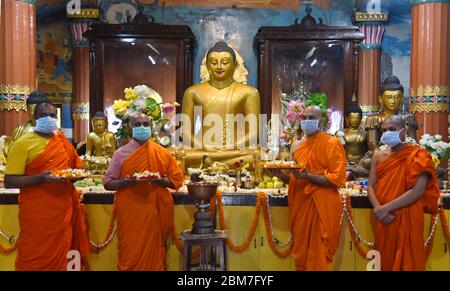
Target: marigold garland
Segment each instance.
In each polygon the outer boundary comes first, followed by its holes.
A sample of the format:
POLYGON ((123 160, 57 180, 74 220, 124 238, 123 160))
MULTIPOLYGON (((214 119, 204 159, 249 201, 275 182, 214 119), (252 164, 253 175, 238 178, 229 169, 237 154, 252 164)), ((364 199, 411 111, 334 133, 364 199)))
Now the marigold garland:
POLYGON ((0 254, 3 255, 8 255, 14 252, 17 248, 18 244, 18 240, 16 240, 12 246, 8 248, 3 247, 0 243, 0 254))
POLYGON ((226 224, 224 216, 222 200, 222 193, 219 192, 217 195, 218 212, 220 225, 221 229, 228 231, 229 235, 227 239, 227 245, 229 249, 235 252, 240 253, 246 250, 251 243, 256 231, 257 226, 258 226, 261 209, 262 200, 264 200, 260 193, 257 193, 257 198, 255 212, 251 226, 248 235, 246 239, 240 246, 236 246, 231 240, 230 233, 226 224))
POLYGON ((263 210, 264 220, 266 233, 267 235, 267 239, 269 246, 274 253, 276 255, 281 258, 284 258, 290 255, 293 248, 293 241, 291 241, 291 242, 285 250, 281 251, 276 247, 273 241, 272 231, 271 230, 270 223, 269 210, 269 206, 267 202, 267 198, 265 193, 261 193, 257 194, 260 195, 262 200, 263 210))
MULTIPOLYGON (((364 258, 367 259, 367 252, 363 247, 360 241, 356 238, 356 234, 353 229, 350 222, 349 224, 348 222, 348 227, 350 232, 351 238, 359 255, 364 258)), ((351 200, 350 194, 346 193, 345 196, 347 209, 344 209, 344 211, 347 211, 349 216, 352 221, 354 221, 352 213, 351 200)))
MULTIPOLYGON (((90 249, 91 253, 98 253, 103 250, 108 246, 109 246, 111 242, 116 230, 115 223, 117 216, 116 205, 115 201, 114 201, 112 213, 111 218, 109 224, 108 230, 102 243, 98 244, 94 242, 89 239, 90 249)), ((86 225, 88 225, 88 221, 86 217, 86 225)))

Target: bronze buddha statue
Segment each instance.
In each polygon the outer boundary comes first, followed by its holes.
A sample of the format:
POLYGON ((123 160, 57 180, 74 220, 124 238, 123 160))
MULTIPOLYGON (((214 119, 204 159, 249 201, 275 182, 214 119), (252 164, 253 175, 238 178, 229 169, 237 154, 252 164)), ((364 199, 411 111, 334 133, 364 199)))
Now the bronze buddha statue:
POLYGON ((356 165, 367 151, 366 141, 367 139, 367 133, 364 129, 360 128, 362 117, 362 111, 359 105, 355 103, 351 103, 346 116, 346 120, 348 128, 343 130, 345 143, 345 147, 348 165, 356 165))
POLYGON ((219 42, 206 53, 206 67, 209 74, 209 80, 192 86, 185 90, 182 103, 182 111, 184 115, 182 136, 186 154, 185 158, 186 166, 198 166, 206 153, 214 160, 230 165, 237 161, 243 160, 252 164, 253 158, 253 149, 248 149, 249 145, 253 145, 255 151, 258 140, 258 128, 260 109, 260 96, 256 88, 237 82, 233 77, 238 64, 235 51, 224 42, 219 42), (244 123, 244 129, 242 134, 242 128, 238 129, 236 122, 238 115, 249 121, 244 123), (200 119, 201 126, 197 125, 200 119), (219 125, 214 121, 219 121, 219 125), (200 109, 201 113, 197 114, 200 109), (230 121, 230 117, 234 119, 230 121))
POLYGON ((91 156, 111 158, 113 153, 116 149, 116 142, 115 137, 113 133, 107 130, 108 126, 107 116, 102 112, 96 112, 92 118, 91 123, 94 132, 89 133, 86 144, 86 155, 91 156))
POLYGON ((368 147, 371 152, 378 148, 381 135, 381 125, 388 116, 393 115, 401 115, 405 122, 408 136, 416 140, 415 134, 419 127, 419 126, 414 115, 406 112, 401 112, 401 107, 403 103, 403 87, 400 83, 399 79, 395 76, 390 76, 386 78, 381 86, 381 92, 382 94, 379 99, 381 109, 377 114, 367 117, 364 128, 367 130, 368 147))

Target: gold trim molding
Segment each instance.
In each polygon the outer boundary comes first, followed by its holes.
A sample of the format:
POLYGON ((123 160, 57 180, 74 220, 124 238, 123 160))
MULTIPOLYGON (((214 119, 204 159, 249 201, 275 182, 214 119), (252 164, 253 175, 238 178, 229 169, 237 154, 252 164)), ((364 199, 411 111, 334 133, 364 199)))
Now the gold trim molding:
POLYGON ((79 103, 73 103, 72 106, 72 116, 74 120, 89 120, 89 102, 81 102, 79 103))
POLYGON ((0 111, 9 111, 14 110, 18 112, 22 110, 25 111, 27 111, 26 101, 14 100, 7 101, 1 100, 0 103, 0 111))
POLYGON ((380 111, 380 106, 378 105, 360 105, 362 111, 365 112, 376 112, 380 111))
POLYGON ((0 84, 0 94, 15 94, 13 95, 19 94, 24 95, 28 95, 32 92, 32 88, 30 86, 20 85, 14 85, 0 84))
POLYGON ((450 87, 448 86, 435 86, 425 85, 427 86, 420 85, 415 92, 411 87, 410 97, 411 96, 450 96, 450 87))
POLYGON ((85 9, 80 9, 80 13, 67 14, 68 19, 69 18, 78 19, 99 19, 99 9, 91 8, 83 8, 85 9))
POLYGON ((388 21, 389 17, 389 14, 387 13, 373 13, 361 12, 357 12, 354 14, 354 18, 355 22, 365 22, 384 21, 388 21))
POLYGON ((409 108, 411 112, 416 113, 420 113, 439 112, 448 112, 449 108, 449 104, 447 103, 437 102, 427 102, 425 103, 413 103, 409 104, 409 108))

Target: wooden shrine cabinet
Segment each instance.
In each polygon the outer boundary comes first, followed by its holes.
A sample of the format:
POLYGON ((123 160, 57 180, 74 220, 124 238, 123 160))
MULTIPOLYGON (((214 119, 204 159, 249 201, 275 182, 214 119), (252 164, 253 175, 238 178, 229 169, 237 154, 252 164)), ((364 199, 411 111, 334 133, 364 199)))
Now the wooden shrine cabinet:
POLYGON ((307 16, 303 18, 301 22, 290 26, 278 27, 261 27, 255 37, 254 45, 259 54, 258 87, 261 96, 262 112, 267 114, 280 113, 282 108, 281 98, 283 93, 287 95, 321 92, 328 96, 328 107, 332 107, 341 114, 345 111, 352 99, 353 94, 357 94, 357 61, 358 43, 364 39, 364 35, 360 32, 358 27, 353 26, 347 27, 337 27, 327 26, 317 22, 311 15, 311 9, 307 7, 307 16))
POLYGON ((124 97, 124 88, 144 84, 156 90, 161 96, 164 102, 171 102, 176 101, 181 104, 182 97, 185 89, 192 84, 192 51, 195 40, 192 31, 188 26, 180 25, 166 25, 146 23, 104 24, 93 24, 84 36, 90 40, 90 111, 92 115, 98 111, 107 111, 109 116, 111 116, 113 101, 124 97))

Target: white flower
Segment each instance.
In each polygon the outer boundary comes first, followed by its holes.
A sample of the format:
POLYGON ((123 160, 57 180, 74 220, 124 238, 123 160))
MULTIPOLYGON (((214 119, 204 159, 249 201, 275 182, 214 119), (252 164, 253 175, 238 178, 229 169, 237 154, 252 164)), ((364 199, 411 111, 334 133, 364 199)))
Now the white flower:
POLYGON ((336 136, 339 137, 343 137, 344 136, 344 132, 339 130, 339 131, 336 132, 336 136))
POLYGON ((146 103, 145 99, 140 97, 136 99, 133 102, 136 107, 137 112, 138 111, 141 111, 145 109, 146 109, 147 104, 146 103))
POLYGON ((436 150, 437 148, 438 147, 436 143, 432 142, 431 141, 430 146, 433 150, 436 150))
POLYGON ((124 116, 124 117, 128 117, 129 118, 135 115, 137 112, 136 110, 129 108, 128 108, 125 113, 124 116))
POLYGON ((424 139, 420 139, 419 143, 421 146, 425 146, 427 143, 428 142, 424 139))
POLYGON ((438 134, 434 136, 435 141, 441 141, 442 140, 442 136, 438 134))
POLYGON ((440 141, 437 143, 439 148, 443 149, 445 151, 449 146, 449 144, 443 141, 440 141))
POLYGON ((425 134, 420 138, 427 140, 431 138, 431 135, 427 134, 425 134))
POLYGON ((442 149, 438 148, 436 151, 436 153, 441 159, 443 157, 444 151, 442 149))
POLYGON ((135 86, 134 89, 135 92, 139 97, 144 98, 148 97, 151 93, 150 88, 146 85, 137 85, 139 86, 135 86))

